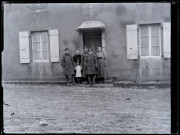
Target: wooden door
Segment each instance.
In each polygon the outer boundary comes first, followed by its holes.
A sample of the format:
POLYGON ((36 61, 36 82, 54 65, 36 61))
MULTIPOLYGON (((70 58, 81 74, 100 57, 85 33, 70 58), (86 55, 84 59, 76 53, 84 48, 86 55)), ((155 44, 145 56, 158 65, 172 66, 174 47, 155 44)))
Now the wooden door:
POLYGON ((85 30, 83 33, 83 46, 87 46, 89 48, 93 49, 94 53, 98 52, 97 51, 97 49, 99 46, 102 47, 101 35, 101 31, 99 30, 85 30))

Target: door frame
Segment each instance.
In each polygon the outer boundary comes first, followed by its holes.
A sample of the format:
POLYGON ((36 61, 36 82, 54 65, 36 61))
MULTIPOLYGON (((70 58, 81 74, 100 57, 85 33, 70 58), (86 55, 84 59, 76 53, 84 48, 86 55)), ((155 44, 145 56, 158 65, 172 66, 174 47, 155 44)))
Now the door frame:
MULTIPOLYGON (((106 47, 105 40, 105 29, 102 29, 101 32, 101 40, 102 46, 102 50, 106 55, 106 50, 105 47, 106 47)), ((83 52, 83 48, 84 44, 83 41, 83 30, 81 30, 80 32, 79 30, 79 34, 80 46, 80 50, 82 54, 83 52)))

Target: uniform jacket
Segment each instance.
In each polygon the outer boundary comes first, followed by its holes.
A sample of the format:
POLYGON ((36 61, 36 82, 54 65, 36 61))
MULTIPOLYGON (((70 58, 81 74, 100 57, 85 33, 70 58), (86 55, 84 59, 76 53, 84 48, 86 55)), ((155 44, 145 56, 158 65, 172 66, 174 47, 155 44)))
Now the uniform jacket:
POLYGON ((69 54, 65 54, 62 56, 61 65, 63 67, 63 71, 64 75, 70 76, 76 72, 74 70, 75 64, 71 55, 69 54))
POLYGON ((82 75, 85 79, 86 78, 87 72, 87 58, 89 54, 87 53, 89 52, 85 52, 82 54, 81 61, 81 66, 83 67, 82 71, 82 75))
POLYGON ((98 73, 96 72, 97 64, 97 59, 96 55, 92 54, 89 54, 87 58, 87 74, 94 74, 98 73))

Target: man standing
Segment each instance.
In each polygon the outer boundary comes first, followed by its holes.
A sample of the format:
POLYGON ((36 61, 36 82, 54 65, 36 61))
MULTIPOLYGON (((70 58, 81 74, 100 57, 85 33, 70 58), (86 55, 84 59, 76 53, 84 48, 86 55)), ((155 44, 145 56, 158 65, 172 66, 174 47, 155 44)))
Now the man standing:
POLYGON ((65 54, 62 56, 61 65, 63 68, 63 72, 65 76, 67 81, 67 85, 69 85, 69 77, 72 77, 72 81, 73 85, 75 84, 74 79, 75 81, 74 76, 75 72, 74 71, 75 64, 72 57, 69 53, 69 48, 66 48, 65 50, 65 54))
POLYGON ((94 86, 95 82, 95 76, 97 73, 97 60, 96 55, 93 54, 93 50, 91 49, 89 49, 89 54, 87 58, 87 72, 88 78, 90 85, 90 87, 94 86))
POLYGON ((87 74, 87 58, 89 54, 88 51, 88 47, 85 46, 84 49, 84 51, 81 58, 82 74, 83 78, 86 79, 87 83, 88 84, 89 84, 87 74))

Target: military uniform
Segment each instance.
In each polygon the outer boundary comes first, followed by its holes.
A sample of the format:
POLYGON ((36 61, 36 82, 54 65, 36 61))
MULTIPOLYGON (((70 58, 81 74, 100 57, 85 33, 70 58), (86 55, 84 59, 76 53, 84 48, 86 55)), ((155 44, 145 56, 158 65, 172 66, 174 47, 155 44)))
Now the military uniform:
POLYGON ((93 75, 97 74, 96 70, 97 66, 97 59, 95 55, 93 54, 90 55, 90 53, 87 58, 87 74, 89 75, 93 75))
POLYGON ((69 77, 75 74, 74 68, 75 64, 71 55, 69 54, 65 54, 62 56, 61 65, 63 67, 63 71, 64 75, 69 77))
POLYGON ((96 69, 97 71, 97 59, 95 55, 93 54, 89 54, 87 58, 87 70, 88 80, 90 84, 90 86, 93 86, 95 83, 95 75, 97 74, 96 69))
POLYGON ((89 54, 87 53, 89 52, 84 52, 82 55, 81 59, 82 73, 83 78, 86 78, 87 72, 87 58, 89 54))

